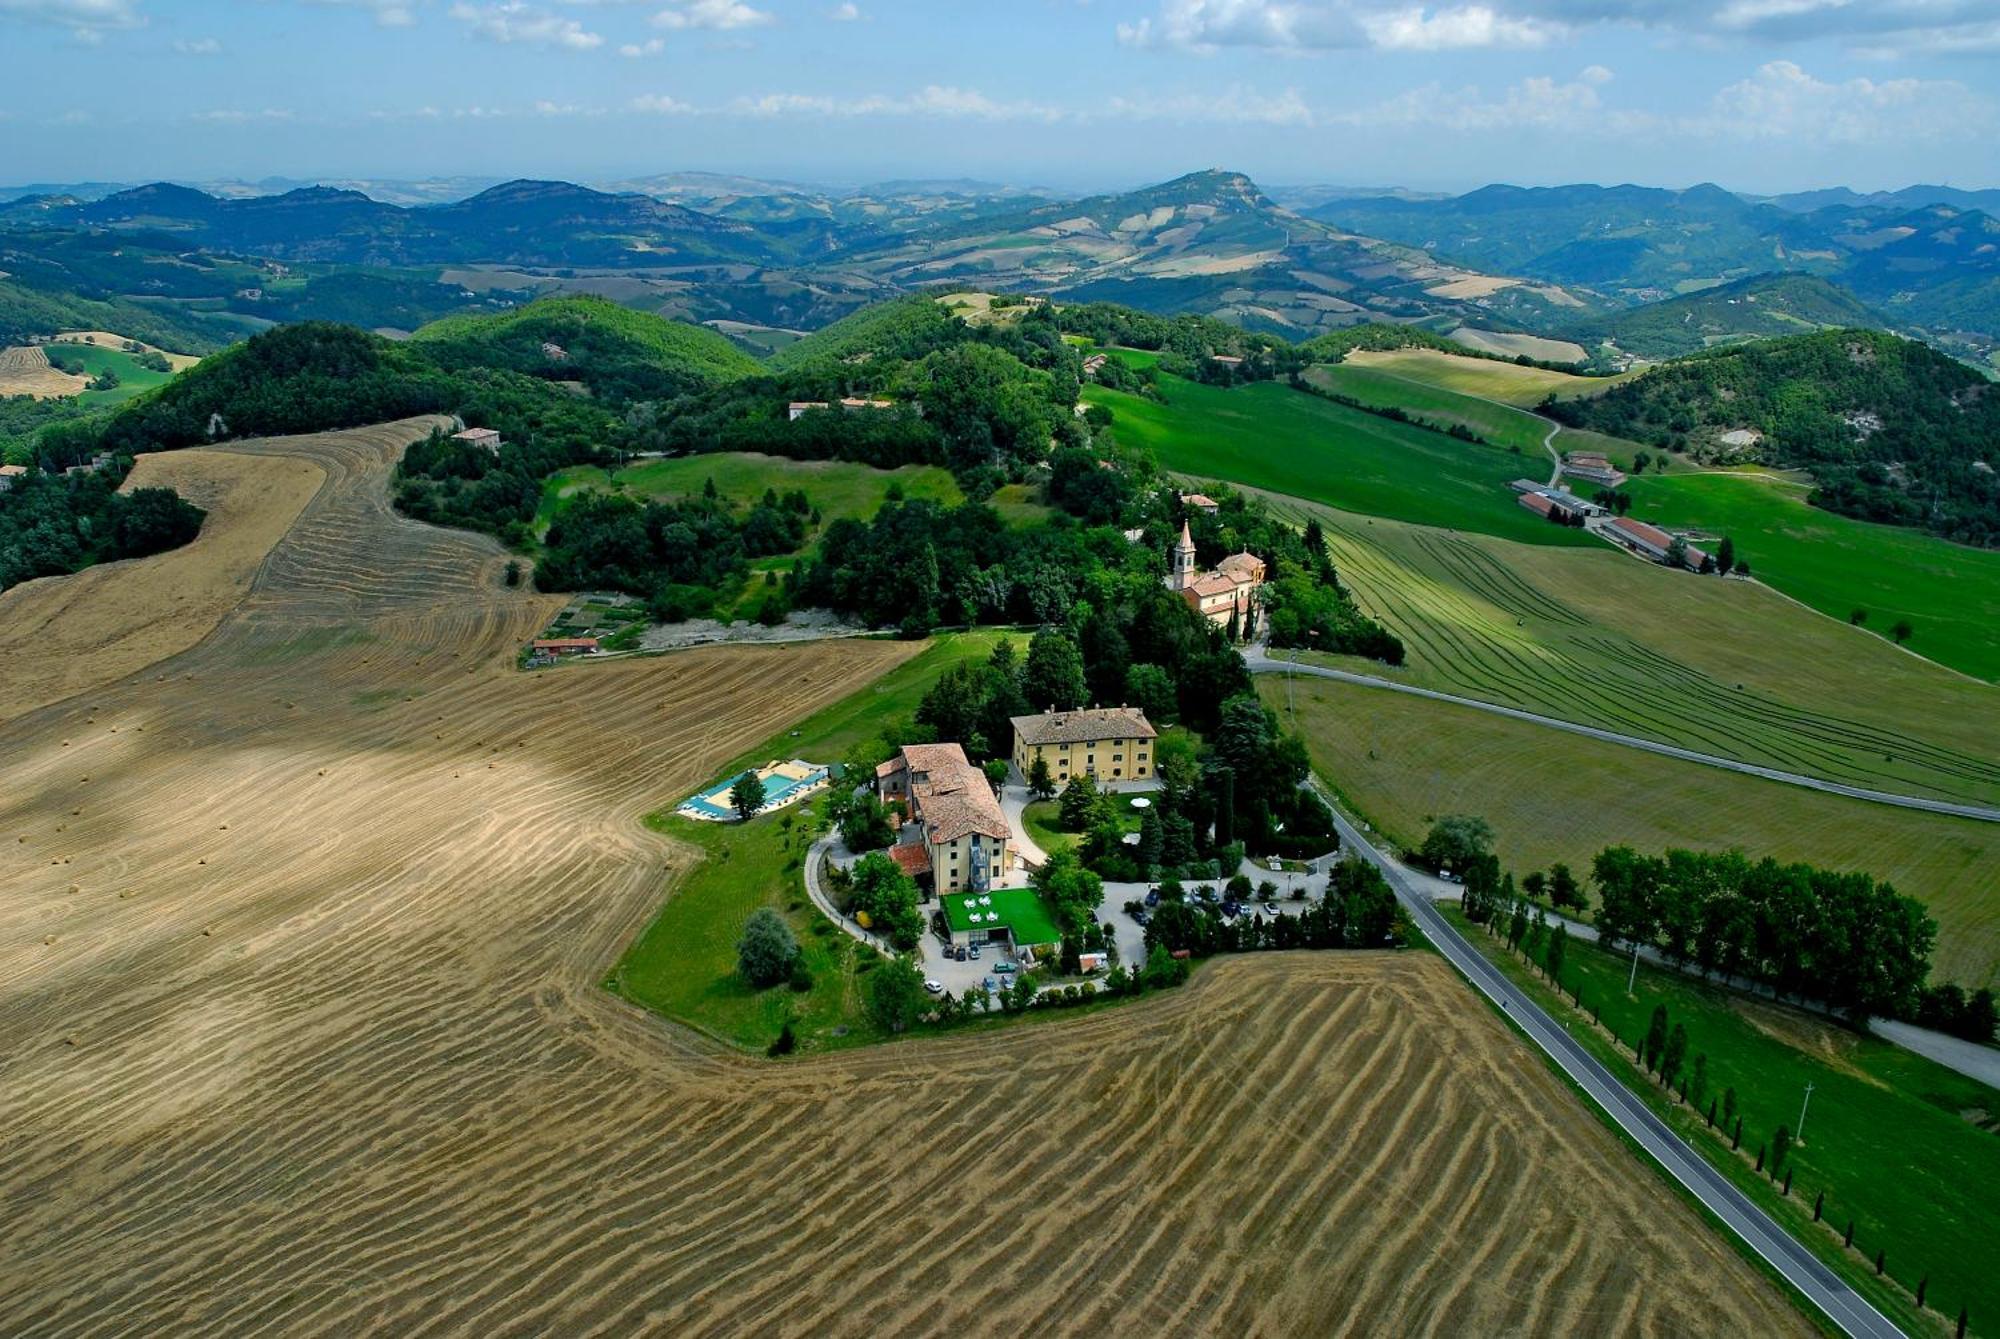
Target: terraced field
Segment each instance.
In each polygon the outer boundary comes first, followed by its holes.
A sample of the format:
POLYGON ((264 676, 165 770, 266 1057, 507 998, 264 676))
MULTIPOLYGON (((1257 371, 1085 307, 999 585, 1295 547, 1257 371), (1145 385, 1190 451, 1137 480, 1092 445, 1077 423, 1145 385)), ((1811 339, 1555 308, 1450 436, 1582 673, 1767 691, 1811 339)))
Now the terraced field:
POLYGON ((1273 505, 1297 519, 1316 513, 1326 529, 1340 570, 1367 611, 1387 621, 1410 650, 1406 668, 1392 672, 1372 662, 1349 662, 1350 668, 1742 760, 1874 788, 1992 804, 2000 800, 2000 690, 1928 664, 1869 634, 1832 622, 1756 586, 1678 575, 1606 550, 1556 550, 1359 516, 1276 497, 1273 505))
MULTIPOLYGON (((686 858, 637 821, 785 722, 849 694, 915 649, 888 641, 712 651, 526 676, 508 666, 557 601, 504 587, 497 545, 396 519, 385 504, 390 448, 352 433, 230 449, 310 463, 327 478, 229 615, 194 648, 0 725, 0 1333, 880 1333, 1118 1329, 1154 1332, 1808 1333, 1783 1297, 1652 1176, 1430 955, 1266 955, 1211 966, 1183 991, 1079 1018, 773 1065, 726 1052, 612 998, 595 985, 686 858)), ((96 618, 107 642, 129 634, 130 611, 96 618)))
POLYGON ((1671 847, 1724 850, 1737 846, 1751 854, 1869 873, 1924 901, 1940 927, 1935 974, 1974 989, 2000 981, 2000 826, 1885 807, 1631 750, 1462 707, 1332 681, 1299 678, 1291 686, 1261 675, 1263 699, 1283 713, 1289 701, 1319 769, 1387 838, 1407 846, 1419 842, 1436 816, 1452 813, 1480 814, 1493 826, 1502 863, 1518 875, 1562 860, 1581 876, 1598 850, 1621 843, 1654 853, 1671 847))

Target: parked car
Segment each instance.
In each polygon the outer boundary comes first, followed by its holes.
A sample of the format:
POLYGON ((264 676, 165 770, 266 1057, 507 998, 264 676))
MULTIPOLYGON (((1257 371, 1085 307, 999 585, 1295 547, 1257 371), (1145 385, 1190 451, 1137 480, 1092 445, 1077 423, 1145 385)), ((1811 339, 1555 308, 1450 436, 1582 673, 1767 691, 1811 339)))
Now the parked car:
POLYGON ((952 956, 955 961, 964 962, 968 960, 968 951, 966 947, 961 946, 954 949, 952 956))
POLYGON ((981 956, 981 946, 977 944, 972 944, 969 949, 969 958, 972 960, 978 960, 981 956))
POLYGON ((1262 904, 1266 914, 1275 916, 1279 910, 1276 902, 1272 900, 1268 900, 1262 904))
POLYGON ((1144 900, 1146 906, 1151 907, 1157 906, 1160 902, 1161 898, 1158 888, 1152 888, 1147 894, 1144 900))
POLYGON ((989 993, 993 992, 996 988, 996 981, 991 975, 982 977, 981 984, 981 988, 985 991, 989 993))
POLYGON ((1011 974, 1018 970, 1017 965, 1010 961, 1004 960, 994 964, 993 972, 1004 975, 1011 974))
POLYGON ((942 983, 934 979, 926 979, 924 982, 924 989, 929 993, 935 995, 943 993, 944 987, 942 983))

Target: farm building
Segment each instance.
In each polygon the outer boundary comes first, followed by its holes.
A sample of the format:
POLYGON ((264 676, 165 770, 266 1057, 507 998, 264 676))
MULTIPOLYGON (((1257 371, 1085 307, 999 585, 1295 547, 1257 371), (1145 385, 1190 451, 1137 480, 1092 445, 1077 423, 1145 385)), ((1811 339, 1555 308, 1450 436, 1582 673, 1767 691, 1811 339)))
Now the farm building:
POLYGON ((1120 706, 1012 717, 1014 736, 1013 763, 1025 777, 1038 757, 1047 765, 1050 774, 1060 785, 1074 775, 1088 775, 1101 780, 1141 780, 1153 776, 1153 743, 1158 733, 1139 709, 1120 706))
POLYGON ((1087 356, 1082 362, 1082 370, 1085 376, 1094 376, 1108 361, 1107 355, 1099 353, 1087 356))
POLYGON ((787 407, 788 421, 796 421, 806 413, 816 410, 824 410, 830 408, 829 402, 803 401, 789 402, 787 407))
POLYGON ((845 397, 838 402, 844 411, 870 410, 886 410, 894 407, 894 402, 886 398, 874 397, 845 397))
POLYGON ((495 430, 488 428, 468 428, 453 434, 453 439, 491 452, 497 453, 502 443, 501 435, 495 430))
POLYGON ((19 465, 5 465, 0 467, 0 492, 6 492, 12 488, 16 479, 25 476, 27 472, 27 467, 19 465))
POLYGON ((1610 487, 1615 487, 1624 482, 1626 477, 1602 452, 1568 452, 1565 457, 1561 471, 1566 475, 1610 487))
MULTIPOLYGON (((1633 519, 1620 517, 1603 526, 1603 532, 1621 545, 1656 562, 1668 564, 1676 537, 1657 527, 1633 519)), ((1691 570, 1702 571, 1712 563, 1710 555, 1697 547, 1686 545, 1683 564, 1691 570)))
POLYGON ((530 651, 539 656, 555 657, 594 654, 600 650, 599 639, 592 637, 539 639, 530 643, 530 651))
POLYGON ((1201 493, 1180 494, 1180 500, 1187 508, 1209 515, 1216 515, 1219 511, 1219 504, 1213 499, 1201 493))
POLYGON ((885 803, 902 801, 910 818, 902 827, 896 846, 921 846, 922 855, 891 853, 900 867, 928 866, 932 886, 941 894, 970 889, 983 892, 1006 873, 1011 830, 984 772, 971 764, 958 744, 907 745, 877 770, 876 786, 885 803))
POLYGON ((1253 636, 1261 616, 1257 596, 1266 576, 1264 560, 1246 552, 1226 556, 1213 571, 1197 571, 1194 544, 1186 522, 1172 554, 1169 573, 1163 580, 1168 589, 1179 592, 1197 612, 1219 627, 1228 627, 1233 621, 1242 635, 1253 636))

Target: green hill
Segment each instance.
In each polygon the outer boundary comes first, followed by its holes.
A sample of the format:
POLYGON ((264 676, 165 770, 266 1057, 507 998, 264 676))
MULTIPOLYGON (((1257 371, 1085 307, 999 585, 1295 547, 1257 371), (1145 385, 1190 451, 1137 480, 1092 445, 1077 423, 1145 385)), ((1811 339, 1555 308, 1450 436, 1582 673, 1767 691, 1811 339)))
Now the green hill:
POLYGON ((26 343, 31 336, 47 336, 66 330, 104 330, 178 353, 204 354, 222 347, 236 337, 236 331, 225 323, 169 307, 158 307, 120 298, 90 299, 73 292, 28 287, 17 283, 0 281, 0 347, 26 343))
POLYGON ((1885 328, 1883 317, 1842 287, 1816 275, 1775 273, 1755 275, 1694 293, 1599 318, 1572 329, 1569 336, 1588 347, 1607 343, 1645 358, 1671 358, 1723 344, 1804 333, 1821 328, 1885 328))
POLYGON ((1923 344, 1878 331, 1836 329, 1725 348, 1677 360, 1592 398, 1550 404, 1545 411, 1569 425, 1687 453, 1707 462, 1753 461, 1810 470, 1817 484, 1813 503, 1856 518, 1925 528, 1949 538, 1985 547, 2000 542, 2000 393, 1975 370, 1923 344))
POLYGON ((866 355, 897 359, 915 358, 943 344, 954 342, 965 328, 961 320, 927 295, 913 295, 861 309, 775 352, 768 361, 773 371, 788 372, 814 364, 866 355))
POLYGON ((662 398, 760 372, 760 365, 715 331, 640 312, 602 298, 577 296, 541 299, 514 310, 492 315, 454 315, 418 329, 410 342, 434 363, 450 369, 481 367, 515 372, 546 380, 580 382, 601 399, 624 400, 662 398))

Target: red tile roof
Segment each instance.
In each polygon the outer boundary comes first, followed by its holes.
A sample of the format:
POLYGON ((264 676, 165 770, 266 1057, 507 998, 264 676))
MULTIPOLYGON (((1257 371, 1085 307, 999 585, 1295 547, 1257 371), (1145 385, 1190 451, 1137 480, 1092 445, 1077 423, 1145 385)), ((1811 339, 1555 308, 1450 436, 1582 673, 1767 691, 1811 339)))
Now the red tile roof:
POLYGON ((889 856, 904 873, 914 878, 932 872, 932 866, 927 847, 921 842, 907 842, 894 845, 889 848, 889 856))

